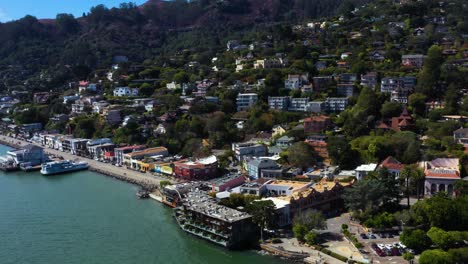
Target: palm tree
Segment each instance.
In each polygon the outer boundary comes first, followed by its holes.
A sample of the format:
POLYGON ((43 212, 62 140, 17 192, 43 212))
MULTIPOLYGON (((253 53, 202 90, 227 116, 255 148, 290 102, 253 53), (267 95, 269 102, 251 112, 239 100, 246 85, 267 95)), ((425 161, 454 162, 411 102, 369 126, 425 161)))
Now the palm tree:
POLYGON ((410 206, 410 182, 413 182, 416 186, 416 192, 417 198, 419 201, 420 193, 420 189, 421 181, 424 180, 425 176, 423 171, 415 165, 414 164, 412 165, 408 165, 404 167, 400 174, 400 179, 404 181, 406 186, 407 203, 408 209, 410 206))

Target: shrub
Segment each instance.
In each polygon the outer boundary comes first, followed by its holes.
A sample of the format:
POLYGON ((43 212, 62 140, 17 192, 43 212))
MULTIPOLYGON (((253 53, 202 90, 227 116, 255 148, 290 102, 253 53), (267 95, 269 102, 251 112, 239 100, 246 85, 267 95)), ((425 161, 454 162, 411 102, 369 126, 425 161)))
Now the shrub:
POLYGON ((281 243, 282 243, 282 240, 278 238, 273 238, 272 241, 272 243, 276 244, 281 243))
POLYGON ((348 225, 346 224, 342 224, 341 226, 342 230, 348 230, 348 225))
POLYGON ((408 261, 412 260, 413 258, 414 260, 414 255, 409 252, 406 252, 403 254, 403 258, 408 261))

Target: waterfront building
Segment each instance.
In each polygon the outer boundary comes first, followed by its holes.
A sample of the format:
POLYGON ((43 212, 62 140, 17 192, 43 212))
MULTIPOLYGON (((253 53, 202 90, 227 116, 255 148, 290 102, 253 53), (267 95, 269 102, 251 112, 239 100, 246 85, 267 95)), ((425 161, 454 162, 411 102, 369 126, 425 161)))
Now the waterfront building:
POLYGON ((266 156, 267 154, 267 148, 265 145, 252 142, 244 142, 242 143, 233 143, 232 146, 232 150, 235 154, 235 158, 239 161, 243 161, 246 157, 255 157, 266 156))
POLYGON ((461 179, 460 175, 459 166, 459 159, 455 158, 438 158, 431 161, 423 163, 424 164, 425 182, 424 184, 425 188, 425 195, 430 196, 434 195, 438 192, 446 192, 450 195, 454 195, 454 185, 456 181, 461 179))
POLYGON ((258 100, 258 95, 255 93, 243 93, 245 94, 239 93, 236 100, 237 106, 237 111, 243 111, 248 109, 256 104, 258 100))
POLYGON ((90 157, 96 159, 100 159, 100 160, 105 158, 105 153, 113 153, 115 146, 115 144, 111 143, 102 143, 104 144, 93 145, 89 145, 87 146, 88 152, 90 157))
POLYGON ((206 180, 214 178, 218 176, 218 162, 216 156, 212 156, 205 158, 194 161, 184 161, 174 162, 174 176, 186 180, 206 180))
POLYGON ((62 150, 65 152, 69 152, 74 155, 84 156, 88 155, 87 144, 89 141, 89 139, 75 138, 67 137, 69 138, 63 138, 62 141, 62 150))
POLYGON ((258 226, 252 222, 252 216, 246 213, 217 204, 216 200, 202 192, 189 192, 180 207, 174 209, 176 219, 180 227, 186 232, 227 248, 234 249, 247 248, 253 244, 258 240, 259 231, 258 226))
POLYGON ((139 151, 145 149, 145 146, 143 145, 132 145, 134 146, 129 146, 117 148, 114 149, 114 155, 116 163, 116 164, 123 165, 123 155, 129 153, 136 151, 139 151))
POLYGON ((39 165, 45 162, 47 159, 46 155, 45 155, 42 147, 37 146, 30 144, 29 144, 18 150, 12 150, 7 152, 7 156, 14 160, 14 163, 19 166, 20 165, 24 163, 28 163, 29 165, 34 166, 39 165))
POLYGON ((290 195, 277 197, 290 203, 290 215, 292 219, 296 213, 308 210, 318 210, 324 213, 340 210, 343 206, 343 201, 341 197, 345 188, 351 185, 353 183, 343 183, 336 181, 331 182, 323 180, 302 190, 293 193, 290 195))
POLYGON ((131 152, 124 154, 123 155, 123 164, 127 167, 135 170, 139 170, 141 169, 141 165, 140 161, 146 158, 153 157, 165 157, 169 155, 167 148, 163 147, 155 147, 153 148, 149 148, 141 150, 131 152))
POLYGON ((292 219, 290 209, 290 202, 286 200, 277 198, 275 197, 270 197, 266 198, 262 198, 261 200, 264 201, 271 201, 275 204, 276 225, 280 228, 288 226, 292 224, 292 219))

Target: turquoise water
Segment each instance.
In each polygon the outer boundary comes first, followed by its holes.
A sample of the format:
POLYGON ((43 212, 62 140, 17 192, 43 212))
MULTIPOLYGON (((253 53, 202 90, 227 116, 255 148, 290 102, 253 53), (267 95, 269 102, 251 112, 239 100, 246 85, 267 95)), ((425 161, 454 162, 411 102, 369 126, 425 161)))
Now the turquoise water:
MULTIPOLYGON (((232 252, 189 235, 180 230, 172 218, 172 210, 152 200, 139 200, 134 196, 139 187, 87 171, 55 176, 45 177, 36 172, 24 173, 25 172, 0 173, 0 264, 65 264, 69 263, 124 264, 136 263, 140 264, 161 263, 240 263, 271 264, 282 263, 279 259, 259 255, 252 251, 232 252)), ((0 145, 0 154, 4 154, 8 148, 0 145)))

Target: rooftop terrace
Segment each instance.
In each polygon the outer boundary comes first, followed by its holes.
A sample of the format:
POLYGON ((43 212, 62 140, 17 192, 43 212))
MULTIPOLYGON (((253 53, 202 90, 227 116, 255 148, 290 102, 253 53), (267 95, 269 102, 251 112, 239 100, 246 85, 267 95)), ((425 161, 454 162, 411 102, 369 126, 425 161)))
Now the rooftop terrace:
POLYGON ((242 212, 217 204, 215 200, 206 194, 198 191, 194 191, 187 194, 187 196, 184 200, 184 204, 189 210, 198 212, 207 216, 218 219, 223 221, 232 223, 238 221, 252 217, 249 214, 242 212))

